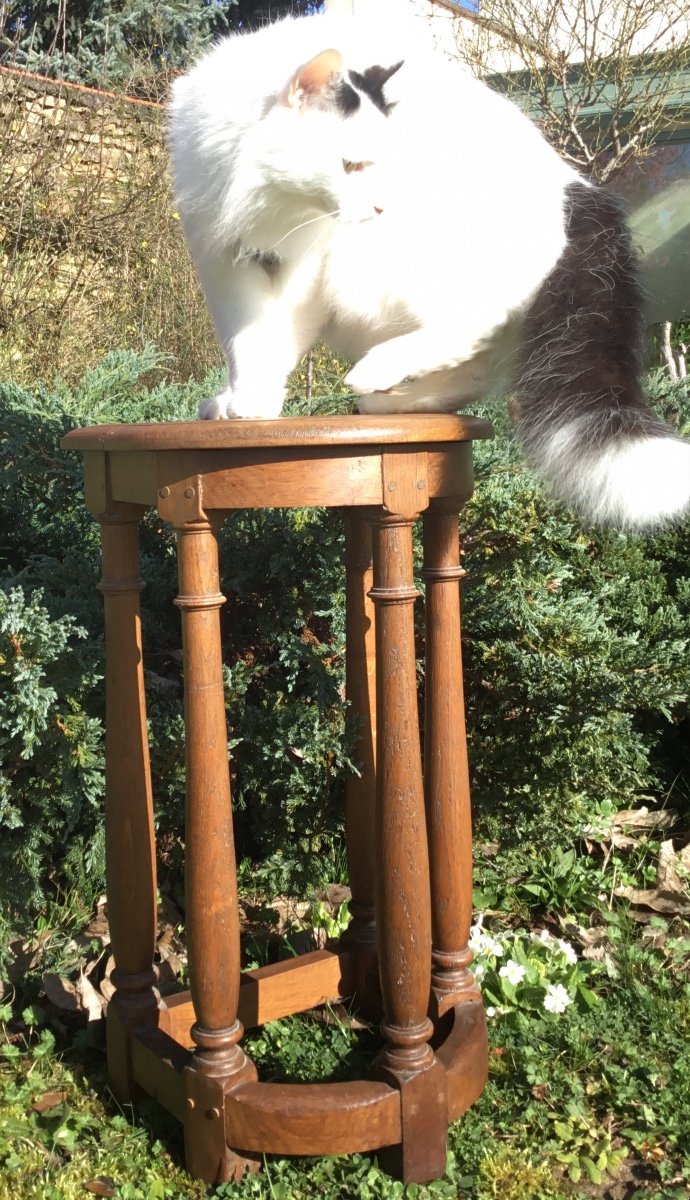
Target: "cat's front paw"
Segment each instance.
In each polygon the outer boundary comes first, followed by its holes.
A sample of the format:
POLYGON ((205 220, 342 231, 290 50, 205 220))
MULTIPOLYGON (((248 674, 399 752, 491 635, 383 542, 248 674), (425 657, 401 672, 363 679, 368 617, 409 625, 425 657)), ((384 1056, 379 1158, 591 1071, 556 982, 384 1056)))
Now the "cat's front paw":
POLYGON ((199 420, 247 419, 275 419, 281 416, 283 404, 283 396, 258 400, 254 397, 243 399, 229 387, 215 396, 208 398, 201 402, 199 410, 199 420))
POLYGON ((399 356, 384 343, 368 352, 350 371, 344 380, 354 392, 360 395, 368 395, 378 392, 386 393, 394 390, 396 386, 408 381, 409 375, 400 365, 399 356))
POLYGON ((215 420, 226 419, 228 415, 224 392, 219 395, 207 398, 201 402, 198 415, 200 420, 215 420))

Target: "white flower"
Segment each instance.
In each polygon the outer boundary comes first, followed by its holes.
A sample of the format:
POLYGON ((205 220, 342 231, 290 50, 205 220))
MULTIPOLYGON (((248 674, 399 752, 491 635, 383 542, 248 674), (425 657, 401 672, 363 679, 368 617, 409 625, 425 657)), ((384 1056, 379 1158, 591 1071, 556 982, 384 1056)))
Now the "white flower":
POLYGON ((503 956, 504 948, 500 941, 494 938, 489 935, 485 935, 484 944, 484 948, 485 952, 496 957, 503 956))
POLYGON ((482 930, 482 922, 483 918, 480 917, 477 923, 471 927, 468 944, 470 949, 475 953, 482 953, 485 943, 485 936, 482 930))
POLYGON ((563 985, 548 985, 543 1003, 544 1008, 550 1012, 559 1014, 564 1012, 567 1007, 572 1003, 572 999, 563 985))
POLYGON ((475 955, 483 954, 497 957, 503 955, 503 946, 499 941, 483 931, 483 916, 480 916, 475 924, 471 927, 468 945, 475 955))
POLYGON ((525 968, 511 959, 499 969, 499 976, 505 978, 511 985, 516 986, 524 979, 525 973, 525 968))
POLYGON ((488 1006, 485 1011, 488 1018, 493 1018, 496 1014, 496 1008, 493 1006, 488 1006))
POLYGON ((530 937, 531 941, 545 945, 549 945, 553 940, 551 933, 546 929, 542 929, 538 933, 534 931, 530 933, 530 937))
POLYGON ((562 939, 558 939, 557 944, 560 951, 565 957, 569 964, 574 964, 577 962, 577 954, 573 946, 566 940, 562 939))
POLYGON ((482 980, 486 973, 486 967, 483 963, 478 963, 473 966, 473 973, 476 981, 479 982, 482 980))

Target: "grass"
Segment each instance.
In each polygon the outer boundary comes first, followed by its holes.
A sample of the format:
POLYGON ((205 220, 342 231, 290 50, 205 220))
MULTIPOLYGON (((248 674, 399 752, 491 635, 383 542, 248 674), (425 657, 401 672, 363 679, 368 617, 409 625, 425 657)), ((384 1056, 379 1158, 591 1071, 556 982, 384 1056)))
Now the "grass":
MULTIPOLYGON (((450 1130, 447 1175, 433 1185, 404 1187, 384 1174, 373 1159, 362 1155, 314 1160, 267 1159, 260 1174, 210 1191, 185 1175, 180 1129, 151 1104, 121 1109, 107 1089, 101 1029, 53 1008, 41 988, 45 972, 73 979, 101 948, 82 937, 91 903, 74 893, 41 915, 21 979, 0 1000, 0 1200, 75 1200, 91 1195, 111 1195, 122 1200, 192 1200, 206 1196, 236 1200, 435 1200, 593 1200, 679 1200, 690 1195, 690 930, 686 881, 676 910, 659 917, 618 897, 619 888, 653 889, 661 840, 649 826, 625 849, 615 848, 605 798, 599 812, 589 812, 581 841, 565 849, 524 839, 506 850, 487 842, 477 846, 475 902, 486 919, 474 938, 490 1020, 490 1073, 487 1087, 475 1106, 450 1130)), ((248 1034, 246 1043, 266 1079, 342 1078, 359 1070, 372 1053, 371 1039, 341 1025, 294 1017, 248 1034)), ((242 863, 239 882, 247 892, 280 875, 280 863, 242 863)), ((337 919, 311 904, 311 920, 337 933, 337 919)), ((323 411, 341 406, 342 378, 329 369, 336 381, 323 411)), ((343 878, 344 864, 323 861, 324 883, 343 878)), ((265 947, 258 940, 246 947, 248 956, 260 963, 265 947)), ((499 837, 501 816, 483 832, 499 837)), ((687 841, 687 821, 675 842, 687 841)))
MULTIPOLYGON (((572 878, 585 877, 587 887, 564 889, 563 876, 551 865, 506 886, 504 906, 472 936, 490 1017, 490 1079, 482 1096, 470 1112, 450 1129, 448 1167, 445 1179, 426 1186, 403 1185, 389 1178, 366 1155, 310 1160, 267 1159, 260 1174, 208 1191, 184 1173, 180 1130, 148 1102, 137 1111, 117 1107, 107 1089, 103 1048, 77 1017, 59 1020, 40 990, 41 973, 57 964, 64 972, 69 959, 70 934, 43 937, 44 956, 0 1008, 0 1200, 75 1200, 93 1193, 134 1200, 212 1196, 229 1200, 299 1200, 316 1197, 326 1200, 424 1200, 464 1197, 468 1200, 679 1200, 690 1195, 690 940, 686 921, 631 913, 609 896, 611 877, 622 872, 624 863, 613 853, 604 868, 585 857, 570 865, 572 878), (599 961, 566 948, 579 932, 598 931, 599 961), (543 1003, 547 988, 559 983, 570 996, 562 1011, 549 1012, 543 1003), (532 916, 524 923, 526 896, 532 901, 532 916), (601 899, 591 902, 593 883, 601 899)), ((357 1072, 372 1054, 372 1037, 339 1024, 295 1016, 249 1034, 246 1043, 266 1079, 342 1078, 357 1072)), ((654 853, 649 847, 634 860, 643 876, 654 853)), ((74 926, 74 901, 64 921, 74 926)), ((500 864, 491 864, 492 887, 500 864)))

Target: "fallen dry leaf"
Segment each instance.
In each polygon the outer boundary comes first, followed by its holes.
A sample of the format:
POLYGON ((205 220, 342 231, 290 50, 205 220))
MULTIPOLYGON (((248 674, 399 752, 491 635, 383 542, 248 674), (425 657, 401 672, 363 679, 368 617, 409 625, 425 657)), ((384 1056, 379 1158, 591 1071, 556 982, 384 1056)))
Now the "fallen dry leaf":
POLYGON ((345 1027, 354 1030, 370 1030, 372 1026, 371 1022, 364 1021, 348 1010, 346 1006, 341 1003, 334 1001, 330 1004, 312 1010, 311 1015, 316 1019, 327 1025, 333 1025, 345 1027))
POLYGON ((620 828, 632 828, 663 829, 670 828, 677 822, 678 814, 675 809, 650 810, 645 806, 638 809, 621 810, 613 815, 611 824, 620 828))
POLYGON ((640 938, 641 944, 647 948, 659 949, 664 947, 668 937, 668 930, 653 927, 648 925, 642 930, 640 938))
POLYGON ((675 825, 678 818, 676 810, 668 809, 654 810, 650 811, 646 805, 636 809, 621 810, 611 815, 607 826, 602 829, 585 829, 585 841, 590 851, 594 843, 604 848, 607 862, 613 849, 627 849, 635 847, 639 842, 647 840, 643 833, 652 830, 667 829, 675 825), (630 831, 638 831, 634 836, 630 831))
POLYGON ((106 1004, 109 1002, 116 989, 111 980, 111 975, 115 967, 115 961, 112 955, 107 960, 103 979, 101 981, 99 990, 106 1004))
POLYGON ((612 946, 608 936, 607 926, 593 926, 586 928, 571 922, 566 922, 563 929, 565 936, 579 944, 582 949, 582 957, 587 960, 603 964, 610 976, 615 976, 617 972, 612 954, 612 946))
POLYGON ((116 1185, 114 1180, 110 1177, 102 1176, 90 1180, 84 1184, 84 1189, 91 1194, 102 1197, 114 1197, 116 1185))
POLYGON ((33 1112, 41 1114, 65 1102, 67 1099, 68 1094, 66 1090, 58 1090, 44 1093, 35 1100, 31 1106, 33 1112))
POLYGON ((52 935, 52 930, 44 930, 34 938, 27 941, 19 939, 10 942, 9 949, 11 957, 7 967, 7 979, 12 984, 21 983, 28 972, 34 969, 40 960, 44 943, 49 940, 52 935))
POLYGON ((75 981, 47 972, 42 979, 43 989, 50 1002, 61 1011, 86 1014, 88 1021, 99 1021, 102 1015, 104 1000, 91 983, 86 974, 82 972, 75 981))
POLYGON ((80 1008, 79 998, 76 984, 55 974, 47 973, 42 978, 43 989, 50 1002, 63 1011, 72 1012, 78 1012, 80 1008))
POLYGON ((96 990, 85 972, 80 975, 77 984, 77 990, 81 1011, 85 1013, 88 1021, 99 1021, 103 1015, 104 999, 101 993, 96 990))
POLYGON ((671 839, 661 844, 657 872, 657 887, 648 889, 638 889, 627 886, 617 888, 615 894, 629 900, 633 905, 640 905, 661 913, 684 916, 690 916, 690 844, 684 847, 680 852, 676 852, 671 839))

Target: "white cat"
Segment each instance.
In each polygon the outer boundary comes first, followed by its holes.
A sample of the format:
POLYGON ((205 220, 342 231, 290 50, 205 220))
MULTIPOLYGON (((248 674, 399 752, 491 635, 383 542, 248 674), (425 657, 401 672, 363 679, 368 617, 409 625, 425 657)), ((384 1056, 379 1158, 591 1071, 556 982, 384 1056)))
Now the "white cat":
POLYGON ((318 338, 356 362, 347 378, 363 412, 453 411, 510 384, 517 430, 528 456, 558 495, 592 519, 635 528, 652 527, 690 508, 690 447, 644 405, 639 382, 643 328, 633 252, 617 204, 567 166, 517 107, 427 46, 421 32, 401 36, 396 21, 385 25, 321 16, 294 18, 222 41, 173 87, 169 133, 176 203, 228 366, 229 387, 202 405, 202 418, 276 418, 281 414, 286 376, 318 338))

